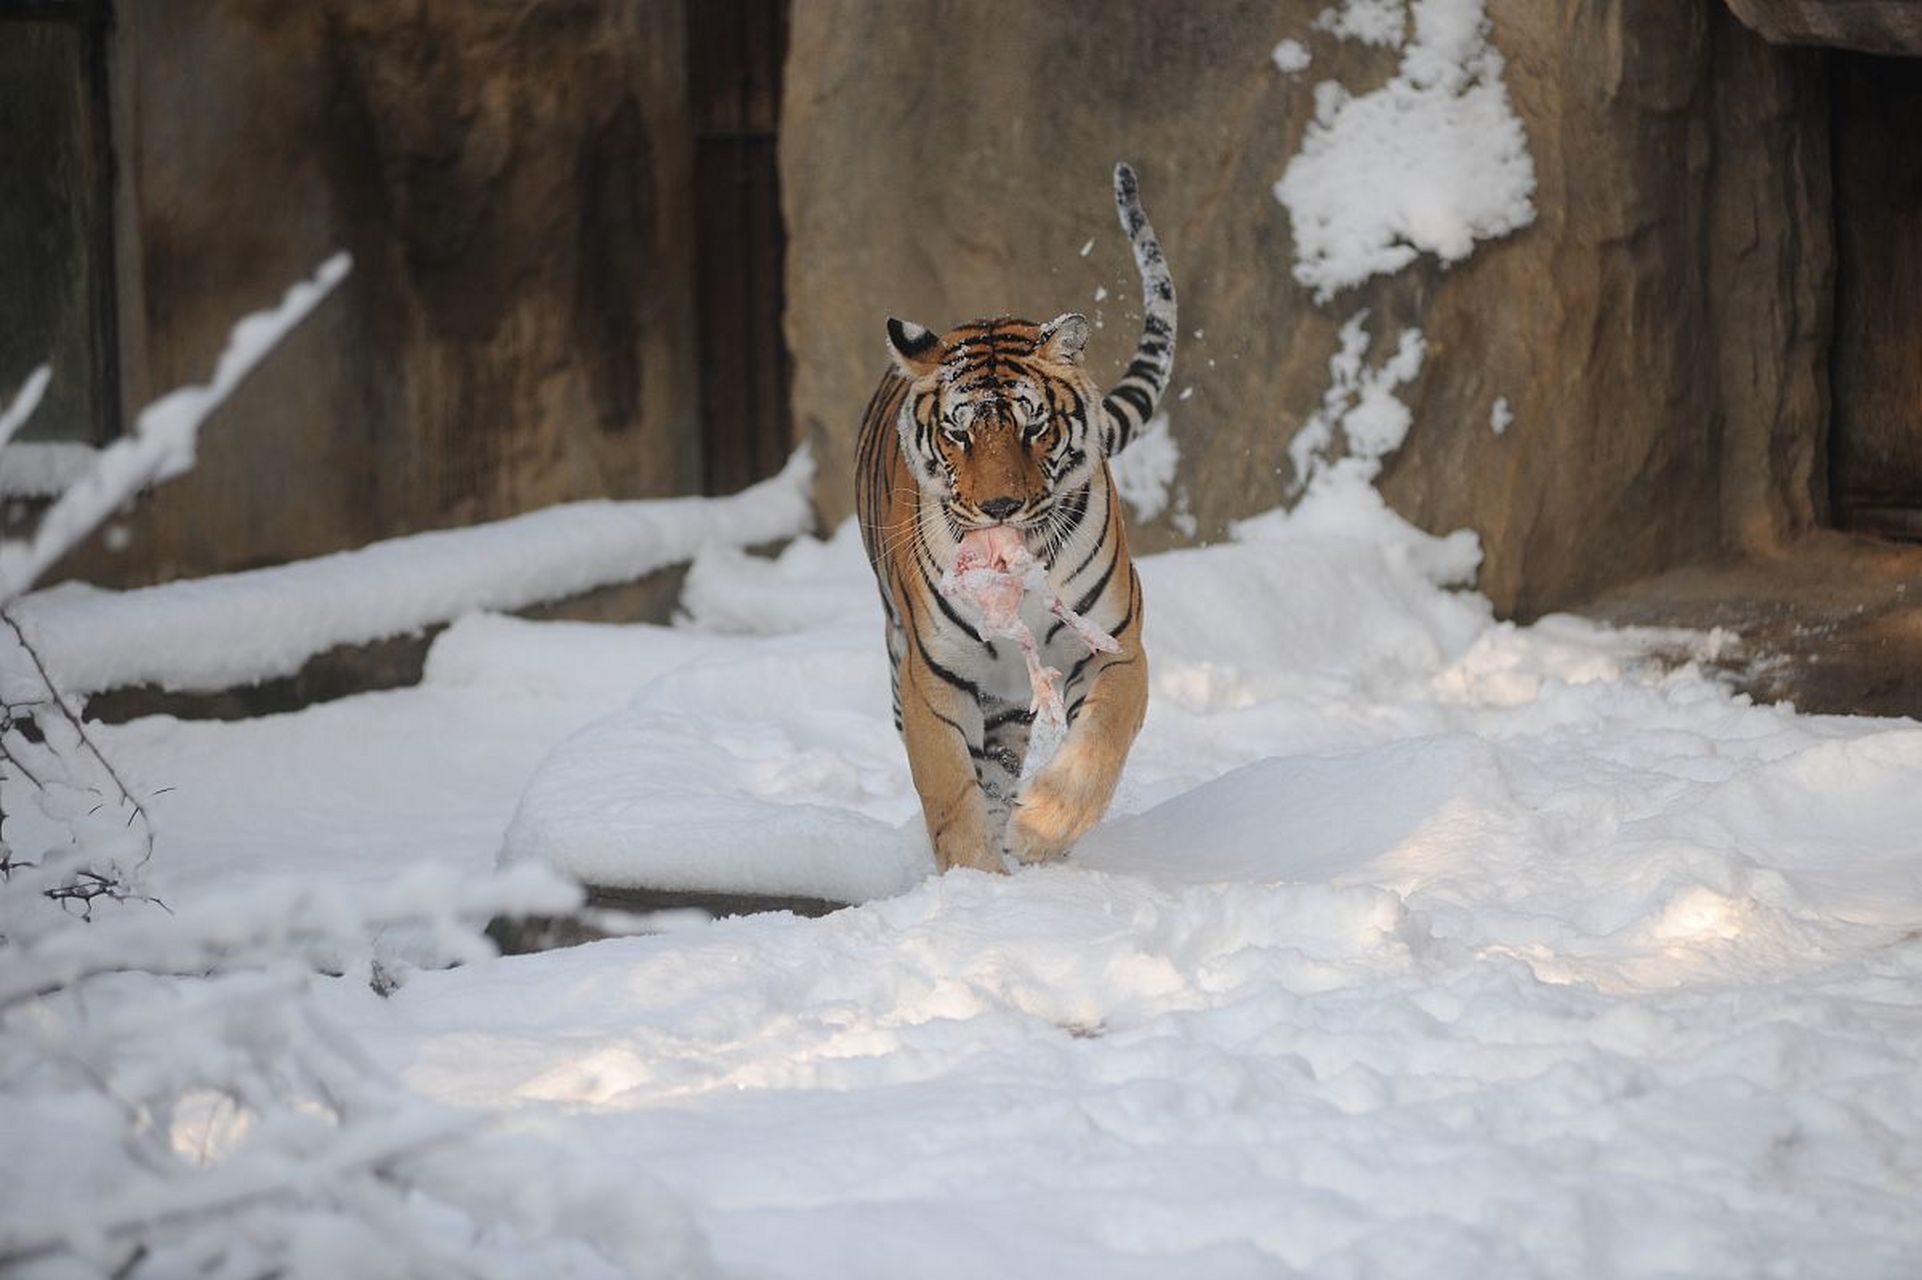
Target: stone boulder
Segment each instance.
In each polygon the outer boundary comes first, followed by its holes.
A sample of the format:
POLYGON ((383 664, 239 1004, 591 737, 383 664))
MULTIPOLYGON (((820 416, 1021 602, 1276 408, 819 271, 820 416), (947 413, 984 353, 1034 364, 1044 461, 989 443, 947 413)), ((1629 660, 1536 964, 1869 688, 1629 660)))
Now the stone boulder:
MULTIPOLYGON (((1086 311, 1099 325, 1090 358, 1111 377, 1130 354, 1138 321, 1134 275, 1108 199, 1108 170, 1131 159, 1180 288, 1182 338, 1168 410, 1181 453, 1178 486, 1201 539, 1290 496, 1289 440, 1319 405, 1342 322, 1368 307, 1375 363, 1414 325, 1429 344, 1420 379, 1404 390, 1415 424, 1381 481, 1393 504, 1425 528, 1479 530, 1487 553, 1480 584, 1504 610, 1526 616, 1574 603, 1613 583, 1732 546, 1770 546, 1818 519, 1828 317, 1827 146, 1819 55, 1771 47, 1717 7, 1655 1, 1491 0, 1488 17, 1538 173, 1537 221, 1447 270, 1429 259, 1318 303, 1294 280, 1290 220, 1271 192, 1314 114, 1315 85, 1330 78, 1361 92, 1394 74, 1398 53, 1316 29, 1323 0, 1178 5, 1120 0, 1100 8, 990 0, 958 7, 927 0, 851 0, 795 7, 783 113, 782 189, 789 232, 787 335, 795 356, 795 421, 823 460, 820 506, 831 521, 851 510, 851 442, 883 362, 883 320, 893 314, 939 328, 982 314, 1086 311), (1301 41, 1313 57, 1305 72, 1283 74, 1269 56, 1282 39, 1301 41), (1513 412, 1504 433, 1490 427, 1498 398, 1513 412)), ((1149 548, 1184 541, 1172 510, 1139 530, 1149 548)))

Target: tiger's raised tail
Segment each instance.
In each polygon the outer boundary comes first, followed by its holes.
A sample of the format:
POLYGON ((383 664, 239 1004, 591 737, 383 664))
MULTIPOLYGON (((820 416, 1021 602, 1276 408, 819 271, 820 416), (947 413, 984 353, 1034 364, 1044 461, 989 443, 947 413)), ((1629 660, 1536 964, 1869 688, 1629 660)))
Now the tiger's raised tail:
POLYGON ((1153 415, 1171 375, 1177 328, 1177 312, 1175 288, 1160 245, 1140 201, 1136 176, 1129 164, 1118 163, 1114 175, 1114 193, 1121 227, 1130 239, 1143 290, 1143 326, 1135 356, 1117 385, 1104 396, 1101 433, 1104 452, 1110 457, 1125 449, 1146 421, 1153 415))

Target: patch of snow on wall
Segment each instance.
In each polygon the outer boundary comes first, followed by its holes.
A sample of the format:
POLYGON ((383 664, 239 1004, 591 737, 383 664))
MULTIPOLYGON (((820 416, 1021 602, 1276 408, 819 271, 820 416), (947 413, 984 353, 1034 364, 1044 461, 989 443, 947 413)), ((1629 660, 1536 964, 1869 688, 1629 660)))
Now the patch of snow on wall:
POLYGON ((1167 509, 1171 488, 1176 478, 1180 456, 1179 445, 1170 432, 1168 416, 1162 413, 1149 420, 1126 450, 1110 460, 1111 473, 1117 490, 1139 521, 1152 520, 1167 509))
POLYGON ((1340 331, 1340 346, 1329 363, 1330 381, 1321 406, 1289 443, 1297 493, 1332 464, 1338 428, 1345 444, 1343 466, 1370 483, 1379 473, 1382 460, 1401 445, 1412 422, 1411 411, 1394 393, 1419 375, 1425 355, 1425 342, 1419 329, 1404 330, 1394 354, 1373 368, 1364 361, 1369 343, 1367 324, 1370 313, 1364 309, 1351 318, 1340 331))
POLYGON ((1305 70, 1312 64, 1312 56, 1309 50, 1298 41, 1290 39, 1279 42, 1271 52, 1271 59, 1279 71, 1286 75, 1295 75, 1305 70))
MULTIPOLYGON (((1413 39, 1406 44, 1397 74, 1378 90, 1356 96, 1332 80, 1316 86, 1317 116, 1273 192, 1290 214, 1298 256, 1293 275, 1321 301, 1374 275, 1398 271, 1424 252, 1451 264, 1468 256, 1477 241, 1507 235, 1534 220, 1535 175, 1524 132, 1502 82, 1503 59, 1490 43, 1482 0, 1412 0, 1413 39)), ((1384 10, 1402 5, 1350 3, 1330 29, 1375 43, 1384 10)))
POLYGON ((1405 32, 1406 16, 1403 0, 1344 0, 1340 6, 1323 9, 1316 19, 1313 26, 1342 38, 1385 47, 1401 47, 1405 32))
POLYGON ((1514 420, 1513 412, 1506 397, 1500 397, 1493 403, 1490 415, 1490 427, 1495 435, 1502 436, 1514 420))

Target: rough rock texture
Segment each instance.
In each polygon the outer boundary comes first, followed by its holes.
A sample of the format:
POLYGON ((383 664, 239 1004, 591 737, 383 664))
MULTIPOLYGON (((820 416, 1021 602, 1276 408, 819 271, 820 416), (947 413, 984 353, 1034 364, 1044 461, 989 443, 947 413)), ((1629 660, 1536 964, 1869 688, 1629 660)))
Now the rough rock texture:
MULTIPOLYGON (((1806 713, 1922 717, 1922 573, 1922 553, 1915 548, 1819 530, 1798 543, 1788 556, 1754 556, 1735 563, 1686 566, 1603 594, 1583 611, 1603 620, 1624 625, 1681 626, 1701 631, 1722 627, 1740 640, 1723 646, 1711 661, 1739 688, 1763 702, 1789 701, 1806 713)), ((1675 658, 1699 661, 1699 645, 1687 645, 1675 658)))
POLYGON ((1742 22, 1774 43, 1827 45, 1883 55, 1922 55, 1922 7, 1909 0, 1727 0, 1728 6, 1742 22))
MULTIPOLYGON (((934 327, 1003 311, 1040 318, 1080 308, 1103 324, 1090 349, 1097 370, 1115 373, 1134 343, 1136 283, 1107 198, 1107 173, 1115 158, 1133 159, 1180 288, 1183 332, 1169 409, 1189 507, 1204 538, 1288 495, 1288 439, 1318 405, 1341 322, 1368 306, 1377 362, 1410 324, 1425 330, 1430 354, 1408 398, 1416 424, 1382 484, 1401 511, 1430 529, 1476 528, 1486 540, 1482 585, 1503 609, 1529 616, 1724 547, 1769 546, 1816 522, 1821 475, 1832 254, 1828 229, 1828 149, 1820 54, 1772 48, 1719 8, 1655 0, 1490 0, 1489 17, 1538 170, 1537 223, 1446 271, 1427 261, 1318 305, 1288 276, 1293 259, 1287 215, 1269 194, 1313 113, 1313 86, 1328 78, 1365 91, 1393 72, 1397 55, 1312 29, 1323 0, 1171 6, 1140 0, 1086 8, 986 0, 962 8, 914 0, 796 6, 784 109, 783 185, 790 235, 787 333, 796 357, 796 426, 821 449, 823 513, 837 519, 851 508, 849 450, 861 410, 883 365, 882 322, 891 313, 934 327), (1284 77, 1268 57, 1282 38, 1301 40, 1314 56, 1308 71, 1284 77), (1499 436, 1489 426, 1494 401, 1506 397, 1515 419, 1499 436)), ((1167 515, 1141 533, 1150 548, 1179 540, 1167 515)))
POLYGON ((336 247, 352 250, 357 267, 346 285, 206 426, 198 469, 133 510, 126 553, 95 546, 74 567, 99 580, 131 582, 286 560, 415 530, 474 522, 570 498, 664 494, 693 487, 695 412, 688 209, 679 199, 689 168, 679 0, 535 0, 514 4, 378 0, 145 0, 120 7, 114 79, 122 162, 123 346, 128 404, 206 375, 233 319, 266 303, 336 247))

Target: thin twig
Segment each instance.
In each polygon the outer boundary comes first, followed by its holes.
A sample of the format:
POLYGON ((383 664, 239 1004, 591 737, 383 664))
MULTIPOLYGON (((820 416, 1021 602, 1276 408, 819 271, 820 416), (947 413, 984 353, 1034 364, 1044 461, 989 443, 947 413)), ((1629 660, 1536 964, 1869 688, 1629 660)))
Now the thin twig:
POLYGON ((6 608, 0 607, 0 619, 9 627, 32 662, 41 681, 50 694, 54 705, 73 728, 85 749, 96 760, 119 791, 121 799, 130 806, 140 818, 145 832, 145 851, 139 865, 144 867, 151 858, 155 842, 155 830, 150 814, 85 730, 82 718, 67 702, 65 695, 55 683, 40 656, 18 623, 6 608))

